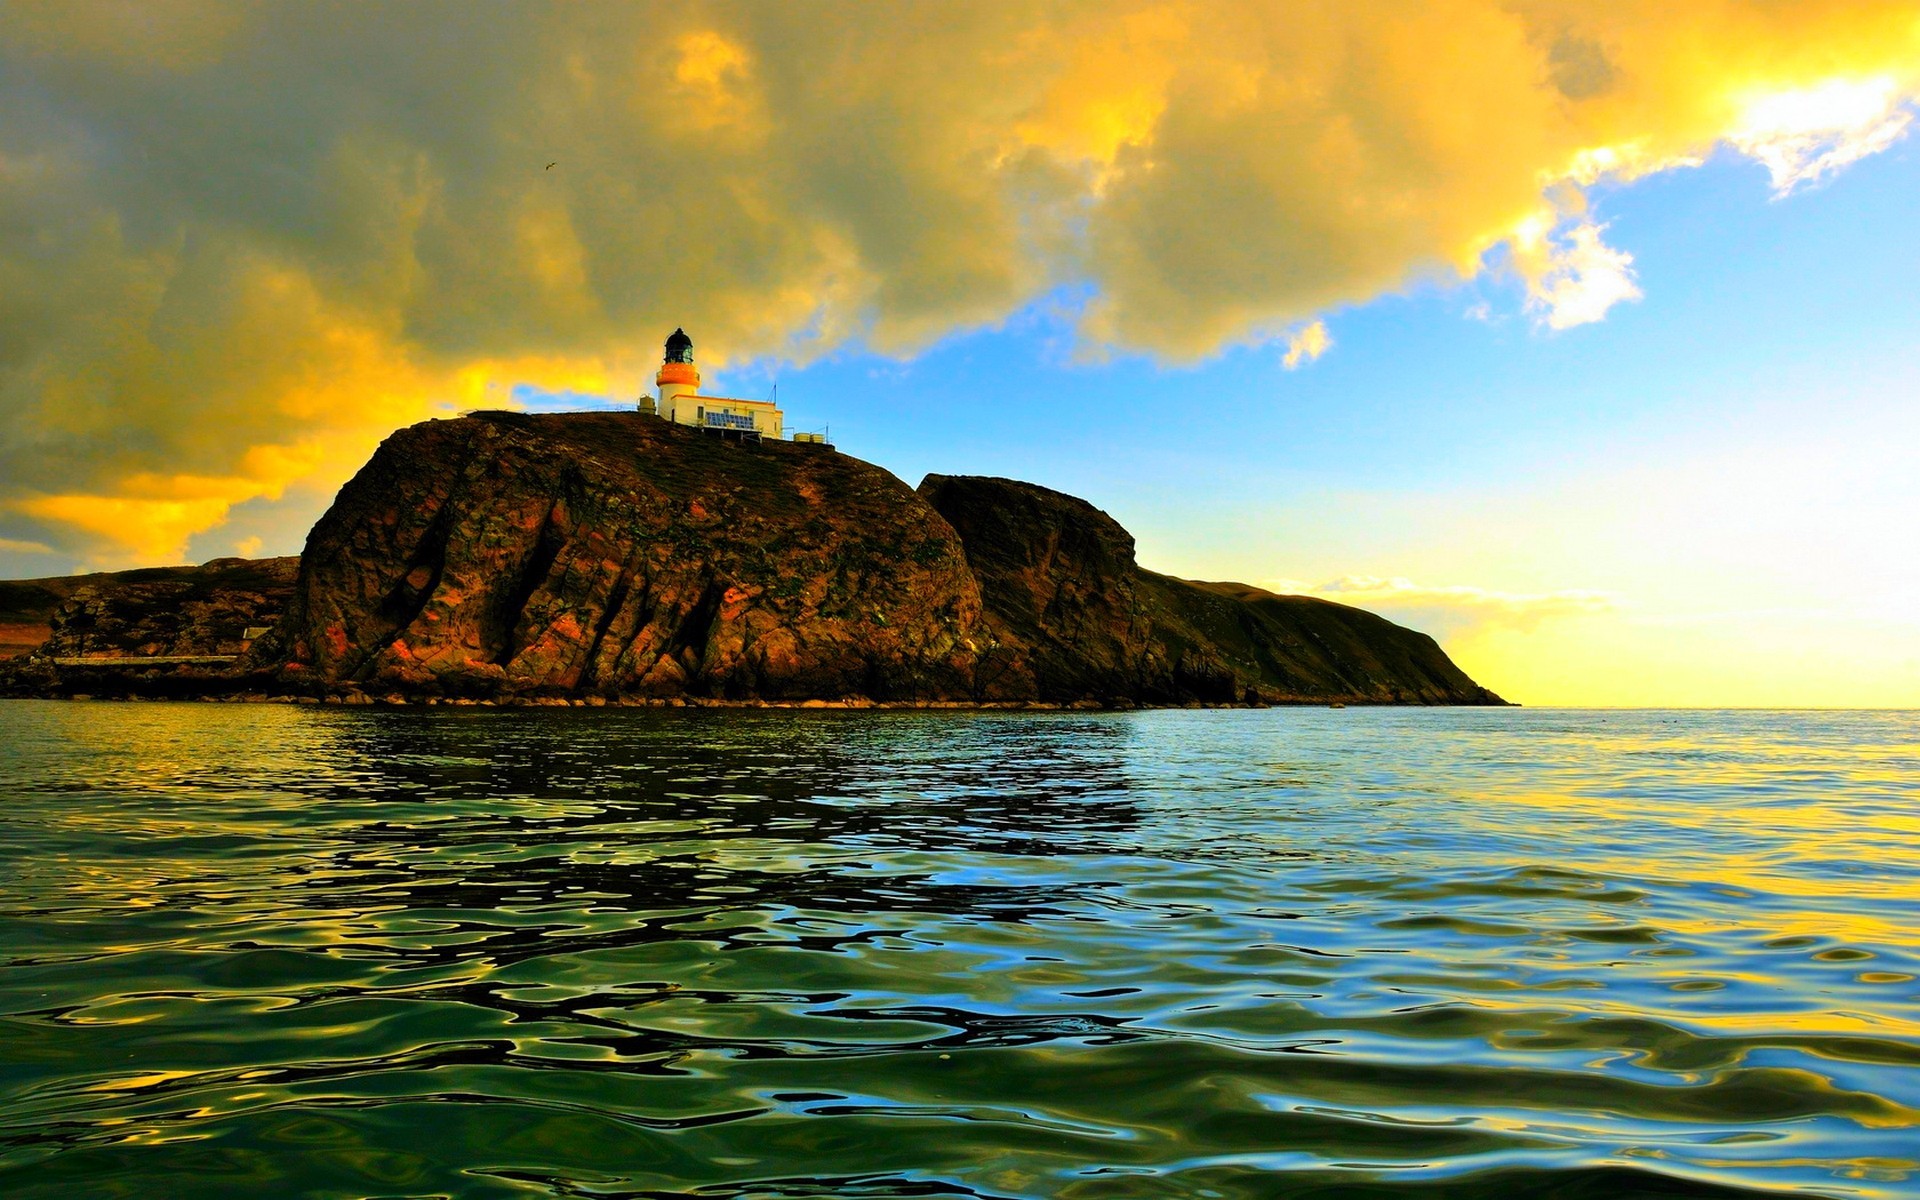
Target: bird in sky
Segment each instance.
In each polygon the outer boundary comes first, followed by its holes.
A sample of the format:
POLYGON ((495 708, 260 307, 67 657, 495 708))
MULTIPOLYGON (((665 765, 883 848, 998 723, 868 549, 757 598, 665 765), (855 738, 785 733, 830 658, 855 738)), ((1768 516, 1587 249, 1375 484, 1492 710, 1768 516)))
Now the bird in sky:
POLYGON ((553 166, 557 165, 557 162, 551 162, 546 165, 545 170, 551 170, 553 166))

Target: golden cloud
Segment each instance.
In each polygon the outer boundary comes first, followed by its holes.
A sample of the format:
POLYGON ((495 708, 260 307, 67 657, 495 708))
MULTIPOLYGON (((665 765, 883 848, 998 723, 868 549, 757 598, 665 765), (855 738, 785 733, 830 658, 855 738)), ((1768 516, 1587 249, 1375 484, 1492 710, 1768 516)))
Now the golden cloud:
POLYGON ((172 558, 238 506, 343 477, 387 429, 437 411, 503 400, 508 385, 634 393, 675 324, 697 330, 710 365, 765 355, 803 361, 849 341, 904 355, 949 332, 994 322, 1063 283, 1089 285, 1084 341, 1191 360, 1236 343, 1271 341, 1297 366, 1331 344, 1322 316, 1425 279, 1514 271, 1542 325, 1568 328, 1638 295, 1629 258, 1585 211, 1582 188, 1696 162, 1722 144, 1765 163, 1781 193, 1817 180, 1903 135, 1920 78, 1920 24, 1910 3, 1504 0, 1252 3, 1063 0, 964 6, 709 3, 421 6, 14 2, 0 31, 0 501, 9 536, 124 562, 172 558))
POLYGON ((1281 360, 1285 369, 1292 370, 1317 359, 1332 347, 1332 339, 1324 321, 1316 320, 1289 333, 1284 337, 1285 351, 1281 360))

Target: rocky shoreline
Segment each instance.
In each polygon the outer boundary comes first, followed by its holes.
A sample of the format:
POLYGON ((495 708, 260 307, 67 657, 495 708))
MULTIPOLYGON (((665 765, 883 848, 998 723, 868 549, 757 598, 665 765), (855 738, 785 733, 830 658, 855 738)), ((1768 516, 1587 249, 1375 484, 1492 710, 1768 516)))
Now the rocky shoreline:
MULTIPOLYGON (((255 704, 390 709, 439 708, 584 708, 607 709, 695 708, 699 709, 809 711, 1088 712, 1244 709, 1284 707, 1349 707, 1345 702, 1316 699, 1279 699, 1250 702, 1188 702, 1181 704, 1140 704, 1122 699, 1077 701, 1066 703, 1031 700, 984 701, 948 700, 876 701, 863 698, 790 700, 732 699, 705 697, 510 696, 502 698, 374 696, 354 692, 321 694, 217 693, 202 689, 178 696, 132 689, 118 694, 85 692, 18 695, 0 694, 0 699, 32 699, 78 703, 177 702, 255 704)), ((1361 702, 1350 707, 1394 707, 1391 702, 1361 702)))

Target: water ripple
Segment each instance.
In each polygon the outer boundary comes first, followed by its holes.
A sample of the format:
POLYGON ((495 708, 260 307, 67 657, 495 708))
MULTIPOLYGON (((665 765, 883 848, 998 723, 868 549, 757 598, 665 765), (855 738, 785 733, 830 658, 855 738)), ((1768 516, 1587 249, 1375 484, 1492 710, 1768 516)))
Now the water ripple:
POLYGON ((281 707, 16 703, 0 712, 0 1192, 10 1197, 937 1197, 1129 1200, 1149 1197, 1920 1197, 1920 718, 1913 714, 1324 710, 1078 714, 322 710, 281 707))

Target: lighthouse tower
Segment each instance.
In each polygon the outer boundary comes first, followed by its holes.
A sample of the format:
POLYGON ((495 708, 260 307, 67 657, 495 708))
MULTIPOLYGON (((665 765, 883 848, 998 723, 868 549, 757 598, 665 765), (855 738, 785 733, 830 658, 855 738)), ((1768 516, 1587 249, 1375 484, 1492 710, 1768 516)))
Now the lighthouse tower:
POLYGON ((678 407, 675 402, 682 396, 692 396, 698 393, 701 377, 694 364, 692 339, 679 327, 666 340, 664 360, 656 376, 658 395, 659 414, 674 420, 678 407))

